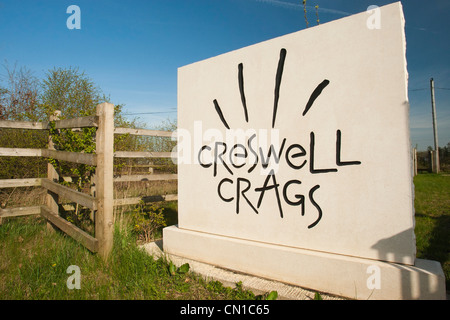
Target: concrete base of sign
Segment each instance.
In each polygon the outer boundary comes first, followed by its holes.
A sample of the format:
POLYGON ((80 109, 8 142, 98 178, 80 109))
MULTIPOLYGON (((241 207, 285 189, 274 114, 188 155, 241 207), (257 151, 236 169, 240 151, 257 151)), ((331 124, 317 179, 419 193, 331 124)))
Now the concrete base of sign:
POLYGON ((391 299, 395 300, 416 299, 446 299, 445 278, 440 262, 420 259, 416 259, 415 266, 397 264, 380 261, 307 250, 239 239, 181 229, 176 226, 171 226, 163 229, 163 240, 164 252, 229 269, 336 295, 356 299, 391 299))

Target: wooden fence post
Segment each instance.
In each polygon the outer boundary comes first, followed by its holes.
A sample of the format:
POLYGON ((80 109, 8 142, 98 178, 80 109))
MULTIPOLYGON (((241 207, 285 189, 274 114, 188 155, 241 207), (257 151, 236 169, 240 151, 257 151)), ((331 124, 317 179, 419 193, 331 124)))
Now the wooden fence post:
MULTIPOLYGON (((59 199, 59 195, 49 190, 47 190, 46 200, 46 204, 49 209, 51 213, 59 215, 59 208, 58 203, 59 199)), ((48 163, 47 170, 47 178, 51 181, 59 182, 59 175, 54 167, 51 163, 48 163)), ((55 150, 54 143, 51 135, 49 132, 48 145, 48 150, 55 150)), ((61 116, 61 111, 55 111, 53 115, 49 118, 50 121, 54 121, 59 120, 60 114, 61 116)), ((47 220, 47 231, 54 231, 55 229, 51 223, 47 220)))
POLYGON ((96 138, 96 152, 97 156, 96 181, 97 211, 95 217, 95 236, 99 242, 99 248, 98 252, 105 260, 112 250, 114 226, 113 211, 114 206, 113 189, 114 135, 114 105, 109 103, 103 103, 97 106, 98 126, 96 138))

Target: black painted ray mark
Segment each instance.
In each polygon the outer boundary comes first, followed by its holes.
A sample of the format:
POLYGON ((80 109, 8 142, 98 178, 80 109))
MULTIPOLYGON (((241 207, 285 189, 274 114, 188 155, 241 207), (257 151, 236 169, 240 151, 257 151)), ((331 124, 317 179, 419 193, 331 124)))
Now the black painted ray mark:
POLYGON ((221 109, 216 99, 213 100, 213 101, 215 108, 215 109, 218 114, 220 118, 220 119, 227 129, 231 129, 230 128, 227 123, 224 117, 221 109))
POLYGON ((239 87, 241 98, 242 104, 244 109, 245 119, 247 123, 248 121, 248 113, 247 108, 245 95, 244 90, 244 84, 243 69, 243 65, 241 62, 238 66, 238 79, 239 87))
POLYGON ((275 92, 273 113, 272 128, 274 128, 275 122, 278 106, 279 94, 284 66, 286 56, 287 52, 283 47, 280 51, 280 56, 277 70, 276 77, 275 92))
POLYGON ((309 110, 312 106, 314 102, 322 92, 323 90, 330 82, 330 81, 326 79, 320 83, 315 89, 311 95, 307 103, 302 115, 305 116, 305 115, 309 110))

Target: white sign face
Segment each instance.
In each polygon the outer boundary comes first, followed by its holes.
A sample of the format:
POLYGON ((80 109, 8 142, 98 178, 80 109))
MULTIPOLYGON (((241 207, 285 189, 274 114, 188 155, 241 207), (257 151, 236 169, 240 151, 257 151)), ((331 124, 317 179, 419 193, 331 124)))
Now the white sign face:
POLYGON ((179 228, 279 245, 410 264, 414 264, 415 246, 413 227, 413 189, 411 172, 404 23, 401 5, 397 3, 376 9, 381 20, 378 28, 369 28, 370 13, 366 12, 254 45, 180 68, 178 74, 178 129, 179 228))

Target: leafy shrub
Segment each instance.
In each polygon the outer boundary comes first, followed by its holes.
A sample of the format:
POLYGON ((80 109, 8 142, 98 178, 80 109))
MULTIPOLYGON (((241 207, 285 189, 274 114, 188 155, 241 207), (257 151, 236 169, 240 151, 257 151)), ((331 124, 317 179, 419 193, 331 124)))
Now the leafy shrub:
POLYGON ((132 212, 133 230, 138 236, 139 240, 146 242, 148 242, 154 239, 156 231, 161 228, 167 225, 165 218, 163 214, 164 208, 159 208, 153 205, 147 206, 141 201, 132 212))

